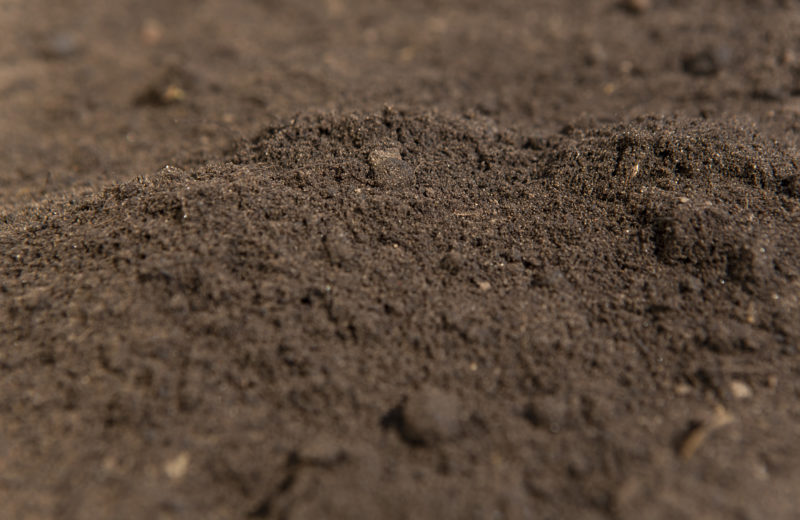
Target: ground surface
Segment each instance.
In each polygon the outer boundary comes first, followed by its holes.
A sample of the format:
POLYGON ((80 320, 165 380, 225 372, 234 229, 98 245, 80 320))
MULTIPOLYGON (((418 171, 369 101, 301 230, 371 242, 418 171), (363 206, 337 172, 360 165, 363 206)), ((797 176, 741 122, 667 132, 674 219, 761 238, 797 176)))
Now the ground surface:
POLYGON ((0 12, 0 518, 283 518, 621 518, 795 518, 800 508, 800 94, 800 5, 781 0, 457 1, 122 0, 117 2, 5 0, 0 12))

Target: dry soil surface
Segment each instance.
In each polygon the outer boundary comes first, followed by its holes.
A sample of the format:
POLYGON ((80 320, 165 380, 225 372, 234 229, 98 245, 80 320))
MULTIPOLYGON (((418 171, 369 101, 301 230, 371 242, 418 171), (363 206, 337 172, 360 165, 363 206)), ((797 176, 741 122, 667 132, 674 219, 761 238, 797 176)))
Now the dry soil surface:
POLYGON ((0 518, 19 519, 466 519, 796 519, 800 505, 800 5, 790 0, 502 0, 498 1, 198 0, 4 0, 0 5, 0 518))

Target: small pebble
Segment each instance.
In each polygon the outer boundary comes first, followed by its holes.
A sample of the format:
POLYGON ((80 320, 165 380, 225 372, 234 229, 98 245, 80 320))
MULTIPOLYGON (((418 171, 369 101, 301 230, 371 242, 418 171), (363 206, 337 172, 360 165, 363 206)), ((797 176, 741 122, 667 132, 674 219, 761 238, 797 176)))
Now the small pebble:
POLYGON ((736 380, 730 381, 730 389, 733 396, 737 399, 747 399, 753 396, 753 392, 750 386, 742 381, 736 380))
POLYGON ((413 184, 415 178, 413 169, 403 160, 398 148, 374 149, 369 155, 368 160, 372 174, 376 182, 382 185, 391 186, 399 186, 413 184))
POLYGON ((187 473, 190 461, 190 455, 186 452, 182 452, 174 458, 166 462, 164 466, 164 470, 169 479, 176 480, 183 478, 187 473))
POLYGON ((156 45, 162 40, 164 33, 164 26, 157 20, 151 18, 146 20, 145 20, 141 28, 141 38, 144 43, 148 45, 156 45))
POLYGON ((186 95, 185 91, 180 87, 171 83, 162 93, 163 102, 167 104, 179 102, 185 99, 186 95))

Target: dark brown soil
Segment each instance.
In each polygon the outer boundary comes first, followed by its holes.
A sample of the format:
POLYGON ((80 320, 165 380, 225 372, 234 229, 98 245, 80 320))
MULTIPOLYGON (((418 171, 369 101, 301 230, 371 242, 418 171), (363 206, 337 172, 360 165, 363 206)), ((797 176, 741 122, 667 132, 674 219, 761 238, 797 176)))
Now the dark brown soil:
POLYGON ((391 2, 252 0, 5 1, 0 11, 0 519, 286 518, 554 519, 797 518, 800 470, 800 7, 789 1, 427 1, 391 2))

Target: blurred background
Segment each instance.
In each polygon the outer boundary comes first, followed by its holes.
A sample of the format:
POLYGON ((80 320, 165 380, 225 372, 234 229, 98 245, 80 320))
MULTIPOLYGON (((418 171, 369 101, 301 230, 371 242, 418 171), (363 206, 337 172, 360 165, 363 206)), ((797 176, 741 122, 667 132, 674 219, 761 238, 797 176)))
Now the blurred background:
POLYGON ((797 2, 774 0, 501 0, 492 3, 473 0, 117 0, 1 0, 0 5, 0 205, 16 204, 66 190, 77 190, 151 173, 166 164, 186 166, 223 158, 234 140, 245 138, 272 121, 315 110, 374 111, 386 104, 489 116, 501 124, 547 134, 578 118, 623 120, 642 114, 678 113, 709 118, 735 117, 759 124, 763 131, 796 148, 800 131, 800 8, 797 2))

